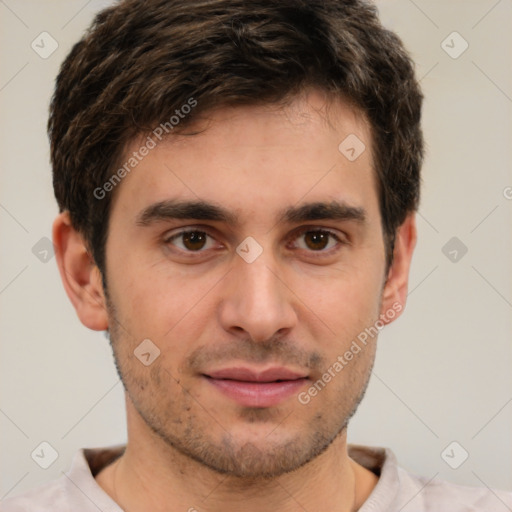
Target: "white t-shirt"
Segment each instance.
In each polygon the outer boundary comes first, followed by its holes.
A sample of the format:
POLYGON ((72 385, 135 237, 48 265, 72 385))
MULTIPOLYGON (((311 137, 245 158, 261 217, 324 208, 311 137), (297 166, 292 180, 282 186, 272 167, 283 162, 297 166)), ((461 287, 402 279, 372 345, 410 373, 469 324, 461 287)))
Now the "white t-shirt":
MULTIPOLYGON (((351 458, 380 477, 377 484, 359 512, 512 512, 512 492, 493 490, 483 487, 472 487, 453 484, 442 480, 415 476, 398 466, 394 455, 389 449, 349 445, 348 451, 351 458)), ((58 479, 1 502, 0 507, 1 512, 83 512, 122 512, 121 508, 97 483, 94 476, 107 465, 111 463, 123 453, 125 446, 116 446, 107 448, 83 449, 75 454, 70 469, 58 479)))

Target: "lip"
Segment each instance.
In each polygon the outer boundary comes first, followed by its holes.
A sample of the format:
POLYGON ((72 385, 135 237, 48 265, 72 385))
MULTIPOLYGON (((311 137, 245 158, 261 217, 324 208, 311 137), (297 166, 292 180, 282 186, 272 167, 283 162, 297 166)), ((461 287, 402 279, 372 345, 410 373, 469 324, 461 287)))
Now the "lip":
POLYGON ((276 406, 299 391, 305 384, 308 379, 307 375, 282 367, 272 367, 261 371, 243 367, 232 367, 209 372, 203 375, 207 381, 219 391, 242 406, 262 408, 276 406))
POLYGON ((287 381, 294 380, 307 377, 307 375, 296 372, 284 367, 271 367, 264 370, 256 370, 245 367, 231 367, 209 372, 208 371, 207 376, 216 379, 226 379, 249 382, 265 383, 266 382, 274 382, 278 380, 287 381))

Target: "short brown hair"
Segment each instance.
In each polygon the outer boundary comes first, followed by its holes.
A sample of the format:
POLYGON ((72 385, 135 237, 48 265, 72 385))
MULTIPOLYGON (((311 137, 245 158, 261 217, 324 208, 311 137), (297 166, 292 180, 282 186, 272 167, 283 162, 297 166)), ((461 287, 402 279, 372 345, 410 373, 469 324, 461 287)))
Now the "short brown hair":
POLYGON ((363 111, 371 123, 373 155, 378 181, 380 207, 389 263, 392 255, 395 232, 408 213, 418 208, 420 171, 423 155, 423 142, 420 124, 422 95, 414 75, 413 65, 399 38, 380 24, 375 6, 363 0, 124 0, 98 14, 86 34, 73 48, 63 63, 56 81, 48 125, 55 195, 61 211, 68 210, 73 225, 83 236, 99 269, 105 272, 105 250, 112 193, 98 199, 96 191, 113 178, 128 143, 162 124, 174 134, 189 125, 198 115, 216 107, 280 102, 312 87, 320 88, 334 97, 342 97, 363 111), (192 98, 196 106, 173 127, 169 121, 192 98))

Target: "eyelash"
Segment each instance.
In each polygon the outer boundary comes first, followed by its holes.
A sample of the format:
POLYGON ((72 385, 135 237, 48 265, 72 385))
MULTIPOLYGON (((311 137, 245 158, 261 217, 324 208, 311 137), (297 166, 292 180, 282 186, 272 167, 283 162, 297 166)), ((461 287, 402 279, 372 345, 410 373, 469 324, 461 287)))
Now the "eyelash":
MULTIPOLYGON (((344 245, 348 245, 347 241, 340 238, 335 232, 328 229, 312 226, 304 226, 287 239, 293 241, 308 233, 326 234, 327 235, 336 242, 336 246, 326 250, 322 249, 317 251, 305 249, 299 249, 307 252, 315 257, 329 256, 336 252, 344 245)), ((215 237, 203 229, 197 228, 190 228, 188 229, 183 229, 165 238, 163 242, 167 245, 175 245, 171 243, 188 233, 196 233, 203 234, 210 238, 215 240, 215 237)), ((208 251, 210 249, 202 249, 194 251, 179 248, 175 248, 179 251, 188 255, 196 255, 198 256, 208 251)))

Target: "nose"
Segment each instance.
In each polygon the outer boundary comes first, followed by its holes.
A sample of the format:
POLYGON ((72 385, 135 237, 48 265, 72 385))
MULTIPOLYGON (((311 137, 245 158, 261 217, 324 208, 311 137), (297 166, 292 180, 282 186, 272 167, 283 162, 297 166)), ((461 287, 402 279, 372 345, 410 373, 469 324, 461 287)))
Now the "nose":
POLYGON ((226 277, 223 284, 222 298, 219 311, 220 323, 225 330, 242 338, 250 337, 255 342, 269 340, 274 336, 287 334, 297 323, 297 313, 294 304, 294 295, 285 280, 273 256, 264 251, 254 262, 248 263, 240 257, 236 256, 231 270, 226 277))

